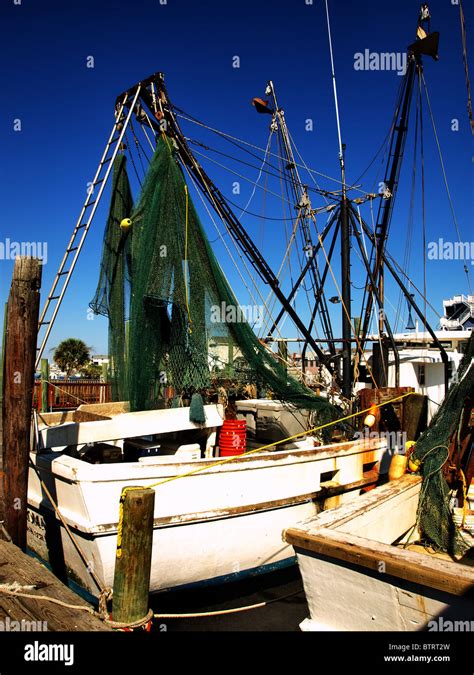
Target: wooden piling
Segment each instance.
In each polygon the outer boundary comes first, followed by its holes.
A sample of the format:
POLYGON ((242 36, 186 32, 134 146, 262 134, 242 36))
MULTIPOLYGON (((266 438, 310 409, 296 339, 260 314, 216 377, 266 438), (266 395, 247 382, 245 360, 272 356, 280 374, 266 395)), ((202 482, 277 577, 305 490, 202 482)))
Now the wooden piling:
POLYGON ((149 608, 148 601, 150 583, 152 548, 154 504, 155 494, 154 490, 147 488, 131 490, 125 493, 123 504, 123 515, 121 547, 117 549, 114 578, 112 608, 112 617, 114 622, 129 623, 138 621, 146 616, 149 608))
POLYGON ((27 503, 27 481, 30 444, 31 414, 35 364, 41 278, 41 261, 33 258, 16 258, 7 309, 3 379, 3 399, 2 404, 3 426, 3 469, 4 509, 5 526, 14 544, 24 550, 26 549, 27 503))
POLYGON ((48 412, 48 408, 49 404, 48 400, 49 382, 49 364, 48 359, 44 358, 41 361, 41 412, 48 412))

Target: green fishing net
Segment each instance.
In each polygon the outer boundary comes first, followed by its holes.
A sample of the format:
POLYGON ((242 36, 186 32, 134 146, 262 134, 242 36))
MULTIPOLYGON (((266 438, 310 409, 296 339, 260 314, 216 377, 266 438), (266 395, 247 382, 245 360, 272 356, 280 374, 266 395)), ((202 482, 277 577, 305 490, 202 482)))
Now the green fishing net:
POLYGON ((434 548, 447 552, 455 556, 461 555, 466 549, 467 545, 455 524, 449 507, 450 489, 443 475, 442 469, 448 456, 449 439, 458 428, 466 400, 474 398, 474 333, 469 341, 467 350, 463 357, 456 375, 456 380, 452 384, 445 399, 432 420, 428 428, 417 441, 413 459, 421 460, 421 471, 423 479, 418 508, 418 524, 422 535, 434 548))
POLYGON ((131 269, 130 315, 126 355, 130 406, 132 411, 163 407, 165 388, 169 388, 179 397, 200 393, 205 401, 221 386, 228 388, 236 383, 256 385, 259 397, 271 393, 273 398, 318 411, 321 424, 337 417, 338 412, 326 399, 316 396, 305 386, 287 374, 286 369, 257 338, 239 305, 211 248, 187 190, 186 182, 170 141, 162 137, 151 161, 138 203, 131 214, 133 238, 129 234, 125 243, 117 225, 108 245, 108 228, 116 216, 109 216, 98 292, 93 304, 94 309, 109 316, 111 333, 118 331, 119 338, 111 337, 111 349, 119 348, 121 357, 124 332, 123 292, 113 290, 114 284, 121 282, 117 273, 111 276, 111 270, 120 269, 123 282, 131 269), (119 259, 125 255, 131 256, 131 264, 119 259), (101 301, 107 308, 101 312, 101 301))
POLYGON ((104 235, 104 241, 98 286, 93 300, 90 305, 94 312, 108 317, 109 321, 108 341, 109 357, 109 377, 112 387, 112 397, 114 401, 128 400, 128 387, 126 349, 126 338, 129 296, 132 230, 121 229, 120 225, 124 219, 129 218, 133 207, 133 199, 126 169, 126 157, 118 154, 114 163, 111 202, 104 235))

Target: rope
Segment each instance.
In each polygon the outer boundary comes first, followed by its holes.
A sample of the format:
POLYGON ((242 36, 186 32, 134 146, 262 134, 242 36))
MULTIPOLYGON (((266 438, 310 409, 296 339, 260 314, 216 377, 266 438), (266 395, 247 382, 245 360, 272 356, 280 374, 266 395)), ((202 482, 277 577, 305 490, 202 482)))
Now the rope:
POLYGON ((29 462, 36 474, 43 490, 50 502, 74 545, 86 567, 89 573, 98 587, 99 591, 103 592, 104 590, 100 580, 95 573, 90 567, 89 562, 80 546, 76 540, 68 525, 58 507, 50 492, 41 477, 36 467, 30 458, 29 462))
POLYGON ((15 597, 22 597, 31 599, 48 601, 66 608, 86 611, 92 615, 98 616, 98 613, 92 608, 87 606, 70 604, 55 598, 43 595, 37 595, 23 592, 21 589, 29 589, 31 590, 36 589, 36 586, 20 586, 17 581, 10 584, 0 584, 0 593, 15 597), (10 586, 15 586, 16 584, 19 588, 18 589, 14 588, 7 588, 10 586))
POLYGON ((119 629, 131 629, 138 628, 149 623, 154 617, 153 610, 149 610, 146 616, 133 622, 116 622, 108 618, 108 612, 106 607, 102 608, 98 611, 89 606, 72 604, 41 594, 35 594, 24 592, 26 590, 35 590, 37 586, 31 585, 22 585, 15 581, 8 584, 0 584, 0 593, 14 597, 19 597, 50 602, 69 609, 85 611, 99 619, 112 628, 119 629))
POLYGON ((83 400, 67 391, 56 385, 52 382, 48 380, 41 380, 52 386, 56 389, 60 391, 62 391, 69 396, 75 399, 81 403, 87 404, 87 401, 83 400))
POLYGON ((150 623, 154 617, 153 610, 149 609, 146 615, 140 619, 133 622, 117 622, 105 617, 103 619, 104 623, 115 629, 130 629, 138 628, 150 623))
MULTIPOLYGON (((298 433, 287 438, 264 445, 237 456, 233 456, 223 459, 219 459, 212 463, 192 470, 188 472, 174 476, 158 481, 147 486, 128 486, 122 489, 119 505, 119 517, 117 529, 117 557, 121 557, 121 549, 123 534, 123 505, 127 492, 134 490, 152 489, 173 481, 188 477, 207 470, 217 465, 222 465, 254 454, 282 444, 303 436, 306 436, 334 425, 348 420, 368 412, 374 407, 372 406, 368 408, 342 417, 314 428, 298 433)), ((375 405, 379 408, 412 395, 414 392, 408 392, 380 404, 375 405)))
POLYGON ((247 611, 263 607, 276 602, 280 602, 296 595, 300 595, 302 591, 300 590, 281 597, 246 606, 222 610, 218 610, 207 612, 199 612, 183 614, 154 614, 154 617, 159 619, 196 618, 225 615, 247 611))

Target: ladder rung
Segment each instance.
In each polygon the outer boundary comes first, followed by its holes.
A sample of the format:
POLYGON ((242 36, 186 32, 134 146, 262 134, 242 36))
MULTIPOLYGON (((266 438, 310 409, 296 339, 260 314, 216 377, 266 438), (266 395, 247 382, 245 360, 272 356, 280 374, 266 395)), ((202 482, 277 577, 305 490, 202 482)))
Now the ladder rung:
POLYGON ((101 162, 101 166, 102 166, 110 162, 112 158, 113 157, 110 157, 101 162))
POLYGON ((57 276, 61 276, 65 275, 69 273, 69 270, 65 271, 59 272, 57 276))
POLYGON ((50 301, 54 300, 59 299, 60 296, 51 296, 47 299, 50 301))
POLYGON ((84 208, 88 208, 94 204, 95 204, 97 200, 94 200, 86 203, 84 208))
POLYGON ((39 323, 39 326, 43 326, 48 325, 52 322, 49 321, 43 321, 39 323))
POLYGON ((94 186, 101 184, 103 181, 104 183, 104 178, 101 179, 93 183, 93 187, 94 186))
POLYGON ((83 228, 87 227, 87 223, 79 225, 76 227, 76 231, 83 228))
POLYGON ((79 248, 77 247, 73 247, 66 250, 66 251, 69 255, 69 253, 77 250, 79 248))

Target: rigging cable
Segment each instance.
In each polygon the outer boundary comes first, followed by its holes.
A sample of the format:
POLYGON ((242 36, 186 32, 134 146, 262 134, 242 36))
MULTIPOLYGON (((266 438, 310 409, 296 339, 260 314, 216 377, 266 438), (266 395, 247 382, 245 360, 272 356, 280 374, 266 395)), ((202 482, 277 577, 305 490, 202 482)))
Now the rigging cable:
MULTIPOLYGON (((424 156, 424 144, 423 121, 423 106, 421 86, 421 78, 418 79, 419 85, 419 91, 420 105, 419 109, 420 121, 420 141, 421 163, 421 193, 422 215, 422 239, 423 261, 423 292, 425 299, 427 294, 426 263, 426 220, 425 197, 425 179, 424 156)), ((424 315, 426 318, 426 299, 424 302, 424 315)))
MULTIPOLYGON (((446 190, 451 210, 452 215, 458 238, 459 243, 462 244, 460 229, 457 220, 449 187, 443 158, 435 122, 433 114, 426 81, 423 73, 421 73, 423 83, 428 105, 430 116, 435 137, 441 166, 446 190)), ((465 271, 470 294, 472 294, 472 292, 469 269, 466 263, 464 261, 464 271, 465 271)))
POLYGON ((125 133, 126 142, 126 146, 129 150, 129 156, 131 160, 134 171, 138 182, 141 188, 143 187, 142 180, 141 180, 136 167, 131 148, 130 141, 128 134, 128 129, 125 133))
MULTIPOLYGON (((419 136, 419 121, 420 109, 421 91, 419 87, 417 91, 415 122, 413 160, 411 190, 407 228, 407 232, 403 264, 403 269, 408 271, 411 257, 411 252, 414 224, 414 212, 416 185, 417 167, 418 138, 419 136)), ((400 288, 398 301, 395 328, 395 334, 397 331, 399 322, 401 317, 402 305, 404 294, 400 288)))
MULTIPOLYGON (((249 295, 255 306, 259 306, 242 273, 241 269, 235 260, 217 225, 207 204, 204 199, 202 194, 196 183, 194 176, 190 172, 188 167, 184 165, 186 171, 196 191, 222 242, 244 285, 249 295)), ((230 239, 234 245, 242 263, 260 298, 266 311, 271 317, 271 313, 266 304, 265 301, 256 285, 245 260, 234 239, 231 237, 230 239)), ((231 286, 227 278, 225 278, 230 288, 231 286)), ((225 222, 221 219, 221 220, 226 228, 225 222)))
POLYGON ((462 4, 462 0, 459 0, 460 17, 461 27, 461 31, 463 54, 463 59, 465 72, 467 92, 467 106, 471 129, 471 130, 474 135, 474 127, 473 110, 472 103, 470 82, 468 66, 467 51, 466 29, 465 24, 464 14, 462 4))
MULTIPOLYGON (((199 151, 195 150, 194 154, 198 155, 218 166, 223 169, 254 185, 263 190, 263 187, 259 185, 254 181, 224 165, 209 157, 203 153, 199 151)), ((282 196, 270 190, 266 190, 271 194, 276 197, 280 198, 282 196)))
POLYGON ((262 174, 264 170, 264 166, 267 161, 268 154, 270 150, 273 135, 273 131, 271 129, 268 139, 264 157, 259 171, 257 179, 254 185, 250 196, 245 206, 241 211, 240 215, 238 218, 239 222, 243 215, 250 204, 255 194, 257 185, 261 178, 262 174))
MULTIPOLYGON (((343 150, 342 143, 340 122, 338 101, 336 81, 334 62, 333 53, 331 31, 328 4, 328 0, 325 0, 327 23, 329 45, 333 88, 335 108, 337 127, 339 147, 339 156, 342 168, 343 168, 343 150)), ((343 178, 342 185, 345 191, 345 181, 343 178)))
MULTIPOLYGON (((231 139, 245 145, 253 148, 263 153, 265 149, 221 131, 220 131, 199 121, 175 106, 172 108, 177 111, 175 115, 190 122, 200 126, 227 139, 231 139)), ((301 168, 305 168, 311 174, 317 175, 342 185, 342 181, 333 177, 295 162, 295 165, 301 168)), ((354 190, 366 195, 365 191, 359 188, 355 183, 351 185, 347 185, 347 190, 354 190)), ((271 156, 278 157, 275 153, 270 153, 271 156)), ((245 152, 245 148, 240 148, 245 152)), ((284 159, 284 157, 279 157, 280 159, 284 159)))

